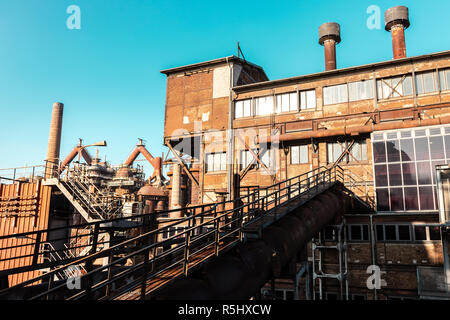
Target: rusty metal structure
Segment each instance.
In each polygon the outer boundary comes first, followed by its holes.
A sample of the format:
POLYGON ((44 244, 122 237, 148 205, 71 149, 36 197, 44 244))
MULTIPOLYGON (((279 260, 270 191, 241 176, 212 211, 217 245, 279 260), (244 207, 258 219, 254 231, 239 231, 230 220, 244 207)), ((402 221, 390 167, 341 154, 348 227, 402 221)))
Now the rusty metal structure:
POLYGON ((333 21, 319 26, 319 44, 325 46, 324 72, 270 81, 263 69, 245 59, 238 44, 238 55, 160 71, 167 76, 164 136, 164 145, 170 150, 166 157, 153 157, 141 139, 123 164, 113 165, 91 156, 85 148, 106 145, 106 141, 85 146, 80 142, 63 161, 58 160, 63 104, 54 104, 47 159, 45 166, 28 168, 32 174, 23 174, 15 168, 8 177, 0 171, 1 200, 0 214, 8 219, 7 228, 0 227, 0 298, 7 299, 130 300, 139 299, 292 299, 321 300, 448 299, 450 295, 450 273, 448 204, 450 148, 450 51, 407 58, 404 32, 410 25, 408 7, 398 6, 385 11, 385 28, 392 33, 394 60, 341 69, 337 69, 336 44, 341 43, 341 26, 333 21), (368 285, 368 271, 379 268, 383 286, 368 285), (141 166, 135 164, 140 153, 155 171, 147 180, 141 166), (68 290, 66 280, 78 278, 81 288, 68 290), (167 179, 163 175, 163 165, 168 166, 167 179))

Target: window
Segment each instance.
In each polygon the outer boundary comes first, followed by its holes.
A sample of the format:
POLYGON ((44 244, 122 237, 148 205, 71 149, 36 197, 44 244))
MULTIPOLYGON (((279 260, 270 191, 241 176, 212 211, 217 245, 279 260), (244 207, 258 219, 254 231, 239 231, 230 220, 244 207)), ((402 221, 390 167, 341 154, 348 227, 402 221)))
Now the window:
POLYGON ((416 74, 415 78, 416 80, 416 86, 417 94, 422 94, 429 93, 437 91, 436 71, 431 71, 431 72, 427 72, 416 74))
MULTIPOLYGON (((344 162, 345 163, 359 161, 367 161, 367 147, 365 139, 355 140, 349 151, 342 159, 340 163, 344 162)), ((351 143, 351 141, 345 141, 339 142, 327 143, 328 163, 335 163, 351 143)))
POLYGON ((206 157, 206 172, 213 172, 226 171, 226 153, 215 153, 213 154, 207 154, 206 157))
POLYGON ((368 241, 369 239, 369 226, 367 225, 349 225, 347 226, 348 234, 348 239, 351 241, 368 241))
POLYGON ((255 98, 255 114, 258 116, 269 115, 274 113, 274 105, 273 96, 265 96, 267 97, 263 97, 255 98))
POLYGON ((376 235, 377 241, 395 242, 398 241, 412 241, 411 234, 411 225, 376 225, 376 235))
POLYGON ((442 91, 449 90, 450 90, 450 69, 447 69, 439 71, 440 83, 440 88, 442 91))
POLYGON ((370 99, 374 98, 374 92, 373 87, 374 83, 373 80, 363 80, 365 81, 361 81, 353 82, 348 84, 349 88, 349 102, 356 101, 370 99))
POLYGON ((298 111, 298 101, 297 94, 298 93, 294 92, 293 93, 289 93, 276 95, 276 109, 277 113, 280 113, 294 111, 298 111))
POLYGON ((341 84, 343 85, 338 85, 326 87, 323 88, 324 101, 324 105, 329 105, 334 104, 343 103, 348 101, 347 86, 347 84, 341 84))
POLYGON ((323 240, 326 241, 336 241, 337 239, 337 235, 336 228, 335 228, 331 226, 328 226, 324 228, 323 233, 323 240))
POLYGON ((291 146, 291 150, 290 155, 291 153, 291 164, 305 164, 309 163, 309 156, 308 145, 299 145, 295 146, 291 146))
POLYGON ((433 211, 438 210, 438 200, 436 194, 435 167, 439 164, 450 163, 450 136, 443 126, 434 126, 426 128, 386 131, 373 142, 373 149, 374 171, 377 207, 378 211, 433 211))
POLYGON ((411 75, 405 75, 401 76, 377 80, 377 89, 378 99, 386 99, 398 97, 408 96, 413 94, 412 78, 411 75))
POLYGON ((307 91, 301 91, 300 94, 300 109, 303 110, 312 109, 316 109, 316 94, 315 90, 309 90, 307 91))
POLYGON ((238 118, 249 117, 253 115, 252 108, 252 101, 251 99, 247 99, 247 100, 236 101, 235 106, 235 118, 238 118))
MULTIPOLYGON (((251 170, 253 168, 260 168, 260 165, 258 161, 256 161, 252 153, 248 150, 241 150, 241 154, 240 152, 241 157, 240 161, 241 165, 241 170, 245 169, 246 168, 253 162, 251 170)), ((259 154, 259 158, 262 163, 268 168, 273 168, 275 165, 275 159, 276 152, 275 154, 275 149, 270 148, 267 150, 263 150, 259 151, 263 154, 259 154)), ((254 154, 258 155, 258 149, 253 149, 254 154)))
POLYGON ((417 241, 440 241, 441 239, 440 230, 439 226, 431 226, 419 225, 415 225, 414 228, 414 240, 417 241))

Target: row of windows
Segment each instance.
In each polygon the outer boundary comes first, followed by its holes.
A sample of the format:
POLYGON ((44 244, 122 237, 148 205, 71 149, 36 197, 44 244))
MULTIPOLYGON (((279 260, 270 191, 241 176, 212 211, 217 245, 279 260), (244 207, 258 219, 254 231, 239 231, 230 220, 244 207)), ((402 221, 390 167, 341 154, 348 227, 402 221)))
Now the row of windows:
MULTIPOLYGON (((273 96, 269 96, 237 101, 235 105, 235 118, 270 115, 270 114, 296 111, 303 110, 312 110, 316 109, 316 95, 315 90, 304 91, 275 95, 275 101, 273 96), (254 101, 254 109, 251 102, 254 101)), ((370 99, 374 99, 374 80, 370 79, 330 86, 323 87, 323 101, 324 105, 329 105, 370 99)), ((406 75, 386 78, 376 80, 376 84, 377 96, 380 100, 414 95, 413 94, 413 78, 411 74, 406 75)), ((434 71, 422 72, 415 74, 414 80, 417 94, 425 94, 440 91, 450 90, 450 69, 445 69, 438 72, 434 71)))
MULTIPOLYGON (((347 163, 357 161, 363 161, 367 160, 367 147, 365 139, 355 141, 348 154, 343 157, 341 163, 347 163)), ((206 172, 215 172, 226 171, 226 153, 206 154, 206 172)), ((290 147, 290 164, 309 164, 309 152, 308 145, 304 144, 305 145, 294 145, 290 147)), ((334 163, 347 147, 350 141, 342 141, 344 142, 327 143, 328 159, 328 163, 334 163)), ((261 166, 254 158, 252 154, 249 150, 242 150, 240 156, 241 170, 249 166, 253 161, 252 168, 260 168, 261 166)), ((275 149, 270 149, 261 154, 259 158, 261 162, 265 164, 267 168, 273 168, 275 165, 275 149)), ((258 154, 258 148, 252 151, 256 154, 258 154)))
POLYGON ((307 91, 294 92, 283 94, 279 94, 274 97, 272 96, 258 97, 258 98, 236 101, 235 106, 235 118, 239 118, 255 116, 263 116, 275 113, 280 113, 304 110, 314 110, 316 107, 316 97, 315 90, 309 90, 307 91))
MULTIPOLYGON (((407 241, 411 242, 430 241, 441 241, 440 226, 415 225, 405 224, 377 224, 375 227, 377 241, 386 242, 407 241)), ((369 224, 349 224, 347 227, 347 237, 349 241, 365 242, 370 240, 369 224)), ((324 241, 336 241, 337 237, 337 231, 335 227, 329 226, 324 229, 323 237, 324 241)))

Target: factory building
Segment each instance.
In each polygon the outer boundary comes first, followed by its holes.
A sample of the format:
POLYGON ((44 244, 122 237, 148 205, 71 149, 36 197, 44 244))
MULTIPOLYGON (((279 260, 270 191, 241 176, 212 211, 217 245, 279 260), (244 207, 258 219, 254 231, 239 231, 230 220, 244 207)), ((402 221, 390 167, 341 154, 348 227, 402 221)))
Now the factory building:
MULTIPOLYGON (((450 162, 450 51, 411 57, 406 56, 405 31, 410 25, 408 8, 399 6, 385 12, 385 28, 392 36, 393 60, 339 69, 336 51, 339 43, 351 39, 341 39, 339 23, 326 23, 319 27, 318 43, 324 46, 325 63, 324 72, 270 81, 262 69, 240 57, 233 56, 161 71, 167 78, 164 143, 178 156, 170 163, 173 169, 170 198, 180 205, 214 202, 247 194, 253 188, 269 186, 317 168, 339 166, 348 173, 347 185, 353 187, 357 195, 372 208, 372 212, 346 212, 344 227, 330 226, 321 231, 310 244, 306 255, 309 263, 311 295, 318 299, 410 299, 446 297, 448 290, 444 264, 448 273, 448 254, 445 231, 439 211, 445 204, 439 200, 440 167, 450 162), (376 288, 367 284, 371 266, 380 267, 382 283, 376 288), (178 183, 179 175, 184 177, 187 188, 183 190, 178 183), (189 195, 187 189, 196 191, 189 195)), ((278 279, 272 287, 280 298, 294 297, 295 285, 291 280, 278 279)))

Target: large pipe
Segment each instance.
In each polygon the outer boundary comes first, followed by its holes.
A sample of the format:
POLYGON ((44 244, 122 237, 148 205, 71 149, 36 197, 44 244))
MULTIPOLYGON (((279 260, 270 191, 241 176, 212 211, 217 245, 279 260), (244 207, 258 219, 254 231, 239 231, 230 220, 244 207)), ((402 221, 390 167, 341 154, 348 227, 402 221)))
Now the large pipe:
POLYGON ((269 143, 272 141, 285 141, 304 140, 314 138, 322 138, 335 136, 356 135, 375 132, 376 131, 400 129, 446 124, 450 124, 450 116, 445 116, 439 118, 429 119, 409 120, 405 120, 401 122, 388 122, 376 124, 370 124, 362 126, 344 126, 338 129, 325 130, 309 131, 298 132, 282 134, 277 136, 265 137, 260 140, 260 142, 265 142, 269 143))
POLYGON ((393 48, 393 55, 394 59, 406 58, 406 50, 405 37, 404 30, 408 28, 410 25, 408 8, 404 6, 397 6, 389 9, 385 12, 385 30, 391 32, 393 48))
POLYGON ((62 130, 63 110, 64 106, 63 103, 55 102, 53 105, 52 115, 49 136, 47 153, 46 162, 47 160, 46 171, 46 178, 54 177, 54 173, 56 170, 58 164, 60 153, 61 136, 62 130))
MULTIPOLYGON (((171 201, 171 208, 169 209, 177 209, 181 208, 182 195, 181 194, 181 167, 179 164, 175 163, 172 167, 173 174, 172 175, 172 180, 171 201)), ((176 217, 180 217, 181 211, 179 212, 175 212, 173 213, 176 217)))
POLYGON ((344 214, 351 200, 338 187, 327 191, 317 196, 294 212, 289 214, 265 230, 260 240, 248 242, 239 245, 234 249, 215 259, 187 278, 175 281, 156 295, 156 299, 185 300, 214 299, 241 300, 248 299, 253 295, 272 278, 278 276, 280 272, 311 239, 315 235, 338 216, 344 214))
POLYGON ((334 70, 337 68, 336 57, 336 44, 341 43, 340 30, 340 25, 337 23, 330 22, 332 23, 328 23, 322 24, 319 28, 319 44, 323 45, 325 50, 325 71, 334 70))

